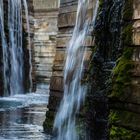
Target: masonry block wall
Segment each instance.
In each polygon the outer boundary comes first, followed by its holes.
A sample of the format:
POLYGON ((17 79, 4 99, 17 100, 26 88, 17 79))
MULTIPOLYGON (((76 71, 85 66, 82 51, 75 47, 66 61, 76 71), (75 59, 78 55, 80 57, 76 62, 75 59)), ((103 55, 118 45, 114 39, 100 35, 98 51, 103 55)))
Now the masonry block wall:
POLYGON ((58 11, 59 1, 57 0, 33 0, 34 14, 33 23, 34 21, 34 40, 33 38, 34 46, 33 51, 34 53, 35 69, 36 82, 37 86, 37 90, 39 90, 41 88, 45 88, 47 91, 48 87, 49 89, 50 79, 52 75, 52 68, 55 54, 56 50, 56 37, 58 29, 57 26, 58 11), (49 85, 44 87, 43 85, 49 85))

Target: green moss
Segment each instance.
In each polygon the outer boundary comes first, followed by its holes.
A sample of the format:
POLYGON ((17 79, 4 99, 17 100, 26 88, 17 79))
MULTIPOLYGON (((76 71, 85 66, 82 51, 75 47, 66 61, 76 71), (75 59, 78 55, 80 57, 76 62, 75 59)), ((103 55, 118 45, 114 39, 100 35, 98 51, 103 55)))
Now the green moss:
POLYGON ((101 8, 103 6, 104 0, 99 0, 99 8, 101 8))
POLYGON ((133 48, 125 48, 123 55, 117 60, 117 62, 116 66, 113 70, 113 83, 112 92, 110 96, 123 96, 123 95, 126 91, 126 89, 130 90, 131 88, 131 80, 132 70, 134 67, 133 61, 131 60, 133 53, 133 48))
POLYGON ((122 30, 122 45, 125 47, 132 45, 132 34, 133 36, 132 30, 133 28, 132 23, 127 24, 129 25, 124 25, 124 28, 122 30))
POLYGON ((139 130, 139 125, 137 124, 140 124, 140 120, 139 119, 140 115, 138 114, 126 111, 116 110, 112 110, 110 113, 109 118, 109 122, 111 127, 110 128, 110 140, 138 140, 140 137, 140 133, 139 133, 135 131, 132 130, 136 129, 139 130))
MULTIPOLYGON (((130 92, 132 88, 131 85, 132 70, 134 67, 134 65, 132 60, 133 50, 135 50, 131 47, 130 46, 132 43, 132 28, 132 23, 128 22, 130 23, 125 23, 122 29, 122 33, 121 37, 123 49, 123 53, 121 57, 117 60, 115 68, 113 70, 112 87, 112 91, 110 97, 114 96, 121 97, 126 96, 125 93, 130 92)), ((126 8, 128 4, 129 10, 130 10, 129 4, 133 1, 129 0, 127 1, 126 1, 124 10, 127 14, 127 10, 126 8)), ((131 15, 128 13, 132 20, 132 13, 131 15)), ((125 15, 126 14, 122 15, 125 16, 125 15)), ((132 7, 132 5, 130 6, 132 7)), ((132 8, 131 9, 132 12, 132 8)))
MULTIPOLYGON (((110 97, 117 97, 120 99, 121 99, 125 100, 132 92, 133 87, 132 86, 132 70, 133 70, 135 66, 133 61, 132 60, 133 53, 135 49, 129 46, 132 45, 132 35, 133 35, 132 31, 133 27, 133 23, 131 22, 133 14, 133 0, 125 0, 125 2, 123 12, 123 24, 121 37, 121 41, 123 49, 123 53, 118 60, 117 59, 116 65, 113 70, 112 83, 112 89, 110 97)), ((140 138, 140 133, 136 132, 135 130, 136 130, 140 132, 140 126, 139 128, 140 120, 139 122, 140 115, 136 113, 131 112, 122 110, 123 111, 119 110, 112 109, 114 110, 110 111, 109 119, 110 129, 110 140, 139 140, 140 138)))
POLYGON ((110 133, 110 140, 139 140, 140 138, 140 134, 136 132, 134 132, 130 130, 128 130, 122 127, 119 127, 112 125, 110 133))
POLYGON ((85 139, 86 135, 86 129, 85 125, 86 127, 85 120, 85 119, 81 117, 79 117, 79 119, 78 117, 76 121, 77 125, 76 123, 76 129, 77 133, 80 138, 81 139, 85 139))
POLYGON ((140 115, 140 114, 135 113, 127 111, 119 110, 111 110, 110 112, 109 119, 109 123, 112 124, 117 124, 128 125, 132 123, 133 125, 132 129, 135 129, 137 126, 138 130, 140 129, 138 124, 140 124, 140 119, 139 121, 140 115))

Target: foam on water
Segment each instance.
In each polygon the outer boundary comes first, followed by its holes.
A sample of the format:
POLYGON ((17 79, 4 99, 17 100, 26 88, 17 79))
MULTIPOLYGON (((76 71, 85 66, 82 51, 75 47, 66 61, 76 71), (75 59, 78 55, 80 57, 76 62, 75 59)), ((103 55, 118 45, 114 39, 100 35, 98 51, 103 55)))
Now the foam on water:
POLYGON ((45 140, 50 140, 50 135, 44 134, 42 124, 45 119, 46 110, 47 110, 48 95, 46 94, 38 93, 40 94, 34 93, 30 93, 25 95, 20 94, 8 97, 6 97, 0 98, 0 104, 4 104, 6 106, 1 108, 1 105, 0 107, 0 140, 45 140))
POLYGON ((4 97, 0 98, 0 103, 4 103, 5 102, 10 103, 8 107, 8 105, 4 108, 5 107, 1 108, 0 107, 0 111, 3 111, 7 109, 14 109, 24 107, 26 107, 30 105, 37 104, 37 105, 42 104, 47 104, 48 100, 48 95, 46 94, 42 94, 30 93, 28 94, 23 94, 15 95, 8 97, 4 97), (13 106, 12 104, 13 102, 13 106))

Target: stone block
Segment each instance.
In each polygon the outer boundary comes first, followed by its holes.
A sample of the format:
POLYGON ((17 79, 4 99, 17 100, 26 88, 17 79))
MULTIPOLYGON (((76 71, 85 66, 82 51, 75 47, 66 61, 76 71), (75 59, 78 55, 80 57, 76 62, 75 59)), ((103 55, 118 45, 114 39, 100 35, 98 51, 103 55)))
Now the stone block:
POLYGON ((58 27, 61 28, 59 27, 63 28, 61 27, 74 26, 75 24, 76 16, 76 12, 72 12, 70 13, 65 13, 59 14, 58 23, 58 27))
POLYGON ((58 29, 57 24, 58 11, 59 1, 57 0, 33 0, 34 14, 32 21, 33 21, 34 33, 34 47, 33 47, 35 66, 35 72, 37 81, 36 81, 37 83, 47 81, 45 82, 49 82, 52 74, 52 67, 54 59, 56 47, 56 37, 58 29))
POLYGON ((134 0, 134 2, 133 6, 134 12, 133 19, 140 19, 140 0, 134 0))
POLYGON ((135 61, 135 63, 134 61, 135 67, 132 72, 133 72, 133 76, 138 77, 140 77, 140 63, 135 61))
POLYGON ((59 91, 63 92, 63 78, 62 77, 58 77, 52 76, 51 80, 50 89, 51 90, 55 91, 59 91))
POLYGON ((140 20, 139 20, 135 22, 134 21, 133 28, 133 44, 136 45, 140 45, 140 20))
POLYGON ((140 62, 140 47, 135 47, 133 55, 133 61, 140 62))
POLYGON ((49 9, 58 8, 59 1, 57 0, 50 0, 52 1, 48 0, 33 0, 33 3, 34 9, 49 9))
MULTIPOLYGON (((60 47, 64 47, 68 46, 68 44, 71 38, 71 36, 66 36, 64 37, 59 38, 58 36, 57 41, 57 46, 60 47)), ((85 40, 85 46, 93 46, 93 38, 91 36, 87 36, 87 38, 85 40)))

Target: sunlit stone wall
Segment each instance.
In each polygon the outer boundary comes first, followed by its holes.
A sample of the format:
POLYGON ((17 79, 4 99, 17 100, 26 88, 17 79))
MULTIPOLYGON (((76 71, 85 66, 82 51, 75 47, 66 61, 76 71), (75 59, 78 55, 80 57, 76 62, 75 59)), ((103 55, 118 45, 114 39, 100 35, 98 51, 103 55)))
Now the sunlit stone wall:
POLYGON ((56 37, 58 29, 57 28, 58 7, 58 0, 33 0, 34 14, 34 20, 33 18, 34 24, 34 55, 35 67, 35 71, 37 87, 37 91, 43 88, 47 91, 46 89, 48 89, 52 73, 52 67, 54 59, 56 47, 56 37), (43 86, 47 84, 48 86, 43 86))

